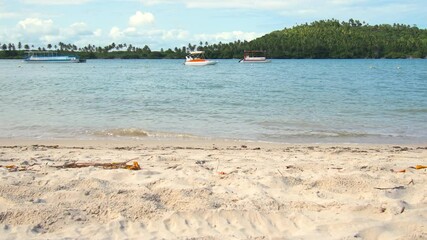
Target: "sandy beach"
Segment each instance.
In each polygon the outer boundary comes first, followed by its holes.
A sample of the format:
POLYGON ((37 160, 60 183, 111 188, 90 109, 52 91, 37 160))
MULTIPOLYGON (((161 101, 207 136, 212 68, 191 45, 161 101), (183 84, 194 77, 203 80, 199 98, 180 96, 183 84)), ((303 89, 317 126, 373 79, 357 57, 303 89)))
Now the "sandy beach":
POLYGON ((363 239, 427 239, 427 169, 423 168, 427 163, 427 145, 302 144, 282 144, 229 141, 101 141, 65 140, 45 141, 0 139, 0 239, 363 239), (128 170, 136 163, 140 166, 140 170, 128 170))

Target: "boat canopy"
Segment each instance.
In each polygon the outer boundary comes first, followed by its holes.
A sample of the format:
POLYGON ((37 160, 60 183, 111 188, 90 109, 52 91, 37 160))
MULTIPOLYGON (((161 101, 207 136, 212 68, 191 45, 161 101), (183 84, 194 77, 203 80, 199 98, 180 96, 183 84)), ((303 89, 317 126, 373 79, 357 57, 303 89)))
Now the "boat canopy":
POLYGON ((244 55, 252 55, 250 56, 259 55, 257 56, 261 55, 264 56, 268 53, 267 52, 266 50, 244 50, 244 55))
POLYGON ((78 58, 78 56, 74 54, 68 55, 61 55, 59 51, 51 51, 33 50, 28 50, 30 51, 26 51, 28 57, 32 56, 37 57, 54 57, 63 56, 74 57, 78 58))
POLYGON ((265 53, 268 51, 264 50, 244 50, 244 52, 251 53, 265 53))
POLYGON ((189 53, 191 55, 204 54, 204 51, 193 51, 189 53))

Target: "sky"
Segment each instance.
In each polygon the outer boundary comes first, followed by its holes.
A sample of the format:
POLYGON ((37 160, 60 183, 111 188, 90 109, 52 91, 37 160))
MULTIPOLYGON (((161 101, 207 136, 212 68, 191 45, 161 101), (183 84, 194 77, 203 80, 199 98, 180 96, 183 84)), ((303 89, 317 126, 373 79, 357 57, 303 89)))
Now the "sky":
POLYGON ((423 29, 427 28, 427 0, 0 0, 0 43, 19 43, 32 45, 45 48, 48 44, 56 45, 60 42, 73 44, 80 48, 88 45, 105 46, 114 42, 115 44, 124 43, 139 47, 147 45, 153 50, 165 49, 185 46, 202 42, 211 44, 221 42, 225 43, 240 40, 245 40, 249 41, 271 32, 318 20, 335 19, 342 21, 347 21, 351 18, 369 23, 370 25, 399 23, 418 27, 423 29))

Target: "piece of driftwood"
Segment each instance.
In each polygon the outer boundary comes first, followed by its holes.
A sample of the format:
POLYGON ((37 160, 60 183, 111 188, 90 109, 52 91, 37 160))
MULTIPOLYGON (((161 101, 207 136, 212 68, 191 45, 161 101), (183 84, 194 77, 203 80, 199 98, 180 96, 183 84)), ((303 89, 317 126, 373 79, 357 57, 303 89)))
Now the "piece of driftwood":
POLYGON ((69 163, 65 163, 64 165, 58 166, 54 166, 57 168, 75 168, 92 167, 90 166, 97 167, 101 167, 105 169, 120 169, 137 170, 141 170, 141 169, 138 162, 134 161, 132 165, 128 165, 126 160, 126 162, 122 162, 114 163, 116 162, 110 163, 79 163, 75 162, 69 163))
POLYGON ((381 187, 374 187, 374 189, 382 190, 386 190, 401 189, 405 189, 405 186, 397 186, 395 187, 389 187, 385 188, 381 187))
POLYGON ((418 170, 420 169, 424 169, 427 168, 427 166, 421 165, 417 165, 414 167, 412 167, 418 170))
POLYGON ((28 170, 28 168, 26 167, 14 165, 4 165, 6 166, 0 165, 0 169, 2 167, 6 168, 9 172, 24 171, 28 170))
MULTIPOLYGON (((417 165, 415 166, 410 166, 409 168, 418 170, 422 169, 426 169, 427 167, 427 166, 423 165, 417 165)), ((397 173, 405 173, 406 171, 406 169, 402 169, 400 170, 390 170, 397 173)))

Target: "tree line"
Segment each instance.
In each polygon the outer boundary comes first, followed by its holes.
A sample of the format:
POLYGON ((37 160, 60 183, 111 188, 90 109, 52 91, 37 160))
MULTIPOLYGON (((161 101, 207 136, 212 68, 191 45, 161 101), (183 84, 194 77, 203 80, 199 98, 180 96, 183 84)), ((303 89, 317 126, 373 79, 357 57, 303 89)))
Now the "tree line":
POLYGON ((132 59, 177 59, 184 58, 189 51, 200 50, 205 51, 206 57, 215 59, 242 58, 244 50, 267 50, 269 58, 335 58, 339 59, 346 58, 427 58, 427 30, 413 26, 401 24, 388 24, 372 25, 352 19, 346 22, 331 19, 302 24, 294 27, 272 32, 251 41, 237 41, 226 43, 221 42, 213 44, 206 42, 201 42, 171 49, 156 51, 152 51, 149 46, 139 47, 124 43, 113 43, 104 47, 92 45, 78 47, 72 44, 66 44, 61 42, 56 45, 49 44, 45 47, 36 48, 32 45, 26 44, 0 43, 0 58, 23 58, 26 51, 34 50, 47 51, 45 50, 55 51, 61 54, 78 54, 81 58, 92 59, 100 58, 105 59, 111 58, 132 59))

